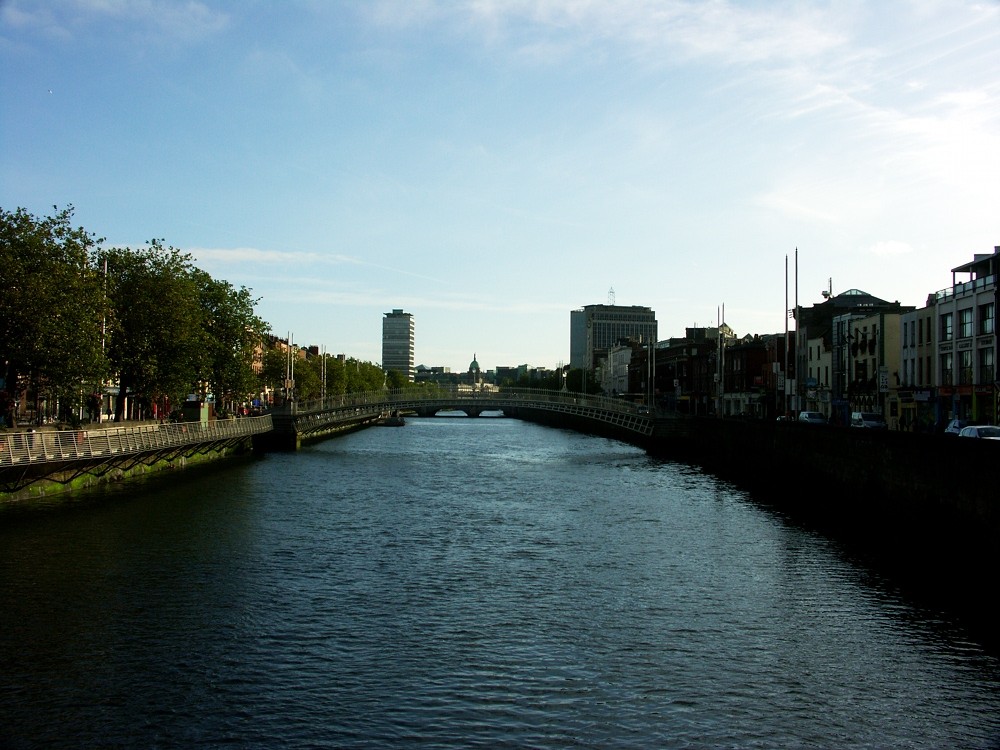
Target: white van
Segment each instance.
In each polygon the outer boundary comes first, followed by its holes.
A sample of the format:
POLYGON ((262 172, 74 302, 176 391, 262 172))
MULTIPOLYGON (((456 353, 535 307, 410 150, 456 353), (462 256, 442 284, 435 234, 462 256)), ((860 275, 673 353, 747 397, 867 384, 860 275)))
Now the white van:
POLYGON ((887 429, 887 424, 883 416, 879 413, 865 412, 853 412, 851 416, 850 425, 852 427, 875 429, 887 429))

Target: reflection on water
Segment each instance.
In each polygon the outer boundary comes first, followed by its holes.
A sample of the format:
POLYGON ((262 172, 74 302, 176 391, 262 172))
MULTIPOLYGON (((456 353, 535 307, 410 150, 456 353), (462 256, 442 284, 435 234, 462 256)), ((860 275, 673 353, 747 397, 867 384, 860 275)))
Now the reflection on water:
POLYGON ((409 419, 405 429, 367 429, 305 450, 117 491, 101 500, 37 512, 0 514, 0 726, 10 747, 65 745, 318 747, 381 746, 469 747, 996 747, 1000 732, 998 663, 943 616, 917 607, 820 535, 789 525, 728 485, 688 467, 656 461, 631 446, 505 419, 409 419))

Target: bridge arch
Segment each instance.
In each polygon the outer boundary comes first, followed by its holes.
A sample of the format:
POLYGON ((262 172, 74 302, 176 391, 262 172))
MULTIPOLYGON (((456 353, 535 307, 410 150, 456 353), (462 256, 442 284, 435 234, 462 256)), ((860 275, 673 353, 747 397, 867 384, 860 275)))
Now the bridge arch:
POLYGON ((408 388, 343 395, 316 401, 289 404, 272 412, 276 433, 287 449, 295 449, 304 440, 309 442, 352 427, 365 426, 392 411, 429 416, 445 409, 462 411, 471 416, 478 416, 485 411, 502 411, 506 416, 607 435, 631 442, 643 442, 654 434, 654 420, 651 415, 630 402, 602 396, 536 389, 452 387, 408 388))

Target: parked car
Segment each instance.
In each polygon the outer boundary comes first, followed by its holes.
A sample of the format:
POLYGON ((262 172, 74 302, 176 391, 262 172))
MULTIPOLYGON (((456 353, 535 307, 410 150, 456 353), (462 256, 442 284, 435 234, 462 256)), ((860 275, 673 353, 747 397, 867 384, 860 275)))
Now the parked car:
POLYGON ((943 431, 947 435, 958 435, 961 431, 963 429, 969 425, 968 421, 959 419, 951 419, 943 431))
POLYGON ((883 416, 879 413, 863 412, 853 412, 851 416, 850 426, 859 428, 878 429, 884 430, 887 429, 887 424, 883 416))
POLYGON ((957 436, 961 437, 981 438, 983 439, 1000 440, 1000 427, 989 425, 982 425, 978 426, 967 426, 961 429, 957 436))
POLYGON ((798 416, 798 421, 811 424, 827 424, 827 419, 822 413, 814 411, 801 411, 798 416))

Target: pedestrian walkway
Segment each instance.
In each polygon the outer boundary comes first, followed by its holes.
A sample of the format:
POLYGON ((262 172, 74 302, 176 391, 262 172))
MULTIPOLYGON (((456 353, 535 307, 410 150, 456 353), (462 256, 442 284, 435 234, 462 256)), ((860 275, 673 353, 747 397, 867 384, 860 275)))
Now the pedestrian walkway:
POLYGON ((7 466, 81 460, 103 459, 111 456, 144 453, 172 447, 198 444, 249 436, 270 431, 272 427, 271 415, 266 416, 196 422, 162 423, 157 421, 96 423, 76 430, 56 430, 46 426, 0 431, 0 467, 7 466))

